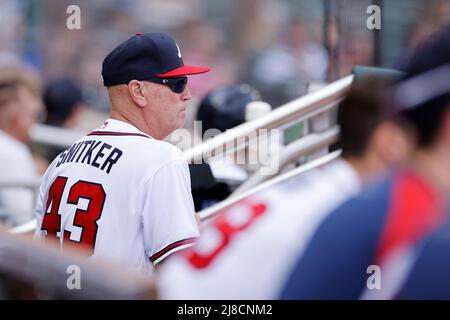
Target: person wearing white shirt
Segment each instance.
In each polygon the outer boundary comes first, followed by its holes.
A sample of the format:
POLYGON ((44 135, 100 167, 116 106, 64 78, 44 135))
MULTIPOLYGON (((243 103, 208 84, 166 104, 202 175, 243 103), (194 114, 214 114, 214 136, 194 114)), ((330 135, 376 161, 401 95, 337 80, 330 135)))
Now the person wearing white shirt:
MULTIPOLYGON (((42 109, 40 98, 40 84, 36 75, 27 69, 20 67, 3 67, 0 72, 0 179, 14 183, 28 180, 36 175, 33 159, 27 144, 30 140, 29 132, 32 126, 37 120, 42 109)), ((17 225, 32 220, 35 198, 32 190, 18 187, 5 186, 0 189, 0 221, 9 225, 17 225)))

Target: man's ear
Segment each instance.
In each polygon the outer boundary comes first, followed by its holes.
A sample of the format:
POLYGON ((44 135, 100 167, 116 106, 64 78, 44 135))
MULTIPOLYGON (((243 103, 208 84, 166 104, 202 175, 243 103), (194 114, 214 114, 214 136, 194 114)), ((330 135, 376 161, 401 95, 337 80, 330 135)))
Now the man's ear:
POLYGON ((141 107, 145 107, 147 103, 145 96, 144 87, 144 83, 140 81, 135 80, 131 80, 128 84, 127 86, 129 94, 132 99, 137 105, 141 107))

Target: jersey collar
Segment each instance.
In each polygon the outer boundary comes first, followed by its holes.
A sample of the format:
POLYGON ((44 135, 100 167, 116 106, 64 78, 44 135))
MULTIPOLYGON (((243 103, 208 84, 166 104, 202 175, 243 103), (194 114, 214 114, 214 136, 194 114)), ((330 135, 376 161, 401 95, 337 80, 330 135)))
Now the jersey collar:
POLYGON ((105 133, 108 132, 120 134, 123 134, 138 135, 154 139, 148 134, 143 132, 133 125, 129 123, 120 120, 109 118, 104 122, 102 126, 96 129, 91 135, 97 132, 105 133))

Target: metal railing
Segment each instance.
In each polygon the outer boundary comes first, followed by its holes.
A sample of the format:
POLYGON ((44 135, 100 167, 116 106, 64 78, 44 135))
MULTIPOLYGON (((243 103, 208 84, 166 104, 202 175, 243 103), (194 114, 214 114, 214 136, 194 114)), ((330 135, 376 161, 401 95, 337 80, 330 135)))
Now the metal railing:
POLYGON ((218 203, 199 212, 198 214, 202 222, 211 219, 223 210, 229 207, 243 199, 247 197, 257 193, 264 189, 286 180, 290 178, 304 173, 312 169, 320 167, 338 158, 340 154, 340 151, 336 151, 320 158, 307 163, 295 169, 269 180, 256 186, 249 190, 246 190, 236 195, 233 195, 226 199, 218 203))
POLYGON ((243 192, 251 189, 255 187, 259 184, 272 178, 282 171, 288 165, 299 160, 301 157, 328 146, 338 140, 339 132, 339 128, 335 126, 323 132, 310 134, 290 144, 284 149, 281 151, 278 171, 272 174, 267 174, 268 170, 263 167, 258 170, 246 181, 235 190, 232 195, 237 195, 243 192))
POLYGON ((185 159, 190 163, 195 163, 201 159, 205 159, 216 150, 226 149, 228 153, 237 149, 228 150, 230 146, 237 148, 242 146, 235 145, 235 141, 241 141, 246 142, 245 138, 254 134, 258 134, 261 129, 266 129, 285 128, 294 124, 301 122, 318 114, 334 107, 337 101, 344 97, 351 85, 353 80, 353 75, 349 75, 328 85, 321 89, 299 98, 279 107, 266 115, 233 128, 226 132, 189 149, 184 152, 185 159))
POLYGON ((45 245, 25 235, 13 235, 0 228, 0 293, 4 298, 19 299, 98 299, 156 299, 155 288, 152 278, 143 276, 136 271, 101 261, 87 259, 87 254, 79 250, 68 248, 64 251, 60 250, 60 245, 55 241, 47 242, 45 245), (82 290, 70 290, 68 283, 68 279, 74 269, 80 271, 82 290), (22 285, 10 288, 11 280, 22 285))
POLYGON ((69 146, 84 135, 84 134, 77 131, 62 128, 41 124, 35 124, 32 128, 31 133, 32 141, 35 143, 57 147, 65 148, 69 146))
POLYGON ((3 177, 5 178, 0 178, 0 188, 8 187, 15 188, 20 188, 35 189, 35 188, 40 186, 40 184, 42 177, 38 176, 34 176, 34 177, 30 176, 32 177, 24 178, 16 178, 10 177, 12 178, 3 177))

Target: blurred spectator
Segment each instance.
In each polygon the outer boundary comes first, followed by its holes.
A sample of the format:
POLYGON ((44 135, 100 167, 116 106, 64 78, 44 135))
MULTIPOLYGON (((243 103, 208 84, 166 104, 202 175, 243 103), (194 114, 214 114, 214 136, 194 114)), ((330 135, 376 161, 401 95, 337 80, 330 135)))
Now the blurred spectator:
MULTIPOLYGON (((83 116, 86 106, 83 99, 81 89, 77 82, 69 78, 61 78, 49 82, 44 90, 43 101, 47 111, 45 124, 73 130, 77 128, 83 116)), ((50 162, 61 152, 65 150, 65 148, 56 148, 48 148, 47 157, 48 161, 50 162)))
POLYGON ((371 65, 373 61, 373 47, 374 45, 371 39, 367 34, 361 33, 354 33, 346 39, 342 39, 339 45, 338 49, 339 55, 336 68, 338 69, 337 79, 347 75, 351 73, 352 68, 356 65, 371 65))
POLYGON ((393 66, 396 68, 405 68, 409 58, 418 50, 420 50, 428 44, 438 32, 448 24, 450 20, 450 2, 443 0, 433 0, 422 3, 423 6, 421 14, 418 19, 409 30, 406 40, 406 47, 393 62, 393 66))
MULTIPOLYGON (((0 161, 1 167, 0 178, 13 181, 28 181, 35 176, 36 172, 31 153, 27 146, 30 141, 30 129, 37 120, 42 110, 40 99, 40 84, 36 75, 23 67, 3 67, 0 71, 0 161)), ((0 217, 5 223, 14 225, 26 222, 32 218, 34 203, 33 192, 24 188, 10 187, 0 189, 0 207, 2 211, 0 217)))
POLYGON ((237 65, 231 60, 228 54, 228 48, 224 47, 224 37, 223 33, 218 27, 213 24, 201 21, 190 21, 180 27, 179 31, 183 46, 183 50, 182 54, 185 60, 191 61, 195 65, 204 65, 211 68, 211 72, 205 75, 206 78, 200 80, 196 78, 189 79, 189 85, 191 93, 194 99, 200 99, 213 89, 219 86, 233 83, 236 78, 237 65))
POLYGON ((302 23, 297 19, 293 19, 286 27, 279 42, 270 47, 255 57, 254 61, 250 62, 249 79, 248 81, 261 91, 264 100, 276 107, 300 96, 306 93, 311 82, 325 83, 328 63, 328 56, 326 50, 319 44, 312 41, 309 37, 307 26, 302 23))
POLYGON ((167 261, 160 273, 159 284, 161 297, 167 299, 275 299, 280 291, 288 272, 295 262, 296 253, 304 247, 319 224, 331 210, 359 191, 362 184, 368 183, 390 168, 405 160, 408 155, 411 143, 401 124, 386 119, 390 114, 390 108, 383 102, 382 93, 387 89, 385 81, 365 80, 365 82, 355 87, 340 105, 341 127, 345 128, 341 137, 343 149, 343 157, 300 176, 294 177, 243 199, 223 211, 203 228, 198 244, 183 255, 167 261))
MULTIPOLYGON (((343 205, 334 212, 321 224, 304 253, 300 254, 296 266, 287 282, 282 298, 289 299, 345 299, 395 297, 405 274, 405 270, 418 243, 431 232, 440 226, 445 219, 448 208, 450 189, 450 176, 448 168, 450 161, 450 90, 448 82, 449 76, 450 28, 448 28, 430 43, 412 56, 407 65, 405 78, 396 86, 393 102, 401 111, 399 116, 403 117, 417 132, 417 147, 407 166, 393 173, 359 196, 343 205), (370 275, 367 270, 371 266, 376 266, 382 270, 383 284, 378 284, 377 290, 371 290, 367 285, 370 275)), ((443 255, 449 254, 443 251, 443 255)))

